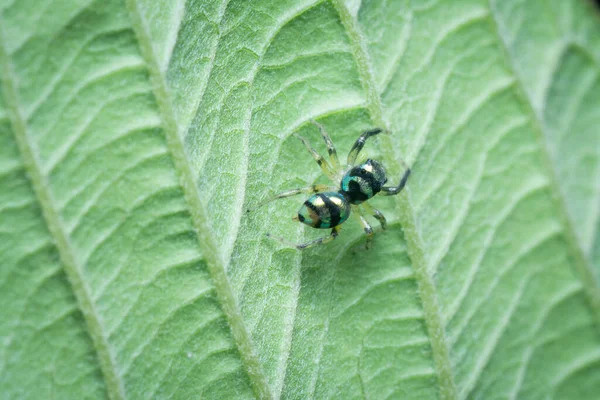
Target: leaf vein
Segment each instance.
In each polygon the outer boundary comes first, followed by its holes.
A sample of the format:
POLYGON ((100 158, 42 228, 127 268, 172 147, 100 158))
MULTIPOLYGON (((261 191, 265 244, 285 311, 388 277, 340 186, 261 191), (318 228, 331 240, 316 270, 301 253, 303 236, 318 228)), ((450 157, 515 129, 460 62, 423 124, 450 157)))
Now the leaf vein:
MULTIPOLYGON (((541 312, 541 317, 534 325, 534 329, 530 337, 535 338, 549 316, 551 311, 559 304, 580 292, 582 288, 580 285, 573 285, 564 290, 557 296, 553 299, 549 301, 549 306, 541 312)), ((515 380, 515 384, 511 392, 510 399, 517 399, 522 384, 524 380, 531 357, 536 350, 539 344, 533 345, 529 344, 526 349, 519 368, 517 376, 515 380)))
POLYGON ((597 279, 590 261, 586 257, 578 241, 574 227, 566 205, 566 201, 559 186, 557 172, 552 163, 551 154, 545 137, 546 133, 541 118, 533 106, 533 102, 523 83, 522 78, 513 62, 510 51, 496 17, 495 7, 492 0, 488 0, 488 6, 490 10, 490 24, 493 32, 498 39, 499 44, 503 51, 506 64, 510 71, 515 77, 518 91, 524 105, 531 119, 534 133, 542 155, 544 167, 550 180, 550 186, 555 203, 559 210, 558 215, 564 230, 564 235, 574 262, 574 270, 583 283, 587 299, 589 303, 598 333, 600 334, 600 284, 597 279))
MULTIPOLYGON (((493 242, 503 221, 506 221, 510 215, 524 198, 542 190, 546 187, 546 181, 535 181, 529 186, 527 186, 518 193, 511 202, 499 212, 497 220, 493 222, 492 229, 482 246, 483 250, 474 262, 472 268, 469 268, 468 275, 464 281, 464 284, 455 297, 453 302, 448 308, 448 312, 445 317, 445 321, 450 321, 459 311, 463 302, 467 296, 468 292, 472 285, 483 261, 493 242)), ((540 239, 534 239, 528 247, 534 247, 538 245, 540 239)))
POLYGON ((13 128, 14 135, 32 186, 40 205, 49 230, 55 241, 67 277, 77 301, 78 306, 84 317, 100 364, 100 368, 105 379, 106 387, 109 397, 114 400, 125 398, 125 390, 100 317, 93 302, 90 289, 86 283, 79 263, 63 225, 57 208, 43 173, 32 142, 29 137, 25 118, 20 108, 17 90, 2 28, 0 22, 0 74, 4 89, 4 95, 8 107, 13 128))
MULTIPOLYGON (((498 286, 503 277, 512 270, 519 261, 520 261, 533 251, 539 248, 556 236, 560 234, 558 228, 550 231, 545 232, 538 237, 533 237, 519 252, 515 253, 513 257, 506 262, 505 268, 494 279, 487 291, 489 297, 498 286)), ((451 344, 454 345, 459 338, 465 331, 466 327, 480 308, 476 307, 471 310, 465 311, 466 317, 462 322, 458 324, 457 331, 450 339, 451 344)), ((469 290, 472 286, 474 280, 474 276, 465 287, 460 302, 463 302, 469 290)), ((456 316, 456 311, 454 312, 448 320, 456 316)), ((460 303, 455 308, 455 310, 460 309, 460 303)))
POLYGON ((246 329, 226 272, 226 264, 219 253, 217 245, 211 233, 210 224, 200 197, 194 176, 180 136, 175 114, 165 78, 162 74, 152 47, 144 18, 138 7, 136 0, 128 0, 127 3, 142 53, 148 64, 155 94, 164 126, 168 146, 174 160, 185 196, 196 231, 199 244, 207 261, 208 268, 213 280, 219 301, 227 320, 243 364, 253 389, 257 397, 268 399, 273 397, 261 365, 255 352, 249 333, 246 329))

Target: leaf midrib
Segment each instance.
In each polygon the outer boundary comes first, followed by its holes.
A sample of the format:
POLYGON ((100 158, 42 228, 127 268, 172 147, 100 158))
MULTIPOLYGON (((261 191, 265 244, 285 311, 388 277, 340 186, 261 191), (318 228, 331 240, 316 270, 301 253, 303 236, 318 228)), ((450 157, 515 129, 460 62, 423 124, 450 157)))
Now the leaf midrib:
MULTIPOLYGON (((424 247, 417 227, 415 210, 410 200, 410 190, 407 186, 401 195, 396 197, 395 203, 407 243, 407 250, 412 263, 419 289, 422 306, 430 340, 434 362, 439 380, 439 391, 442 399, 454 400, 458 398, 452 372, 448 346, 446 340, 436 289, 433 281, 427 270, 427 265, 424 252, 424 247)), ((382 101, 378 91, 366 45, 357 22, 343 3, 339 0, 332 0, 351 43, 352 50, 367 99, 367 107, 375 124, 383 127, 389 131, 389 123, 385 120, 382 101)), ((388 165, 396 165, 395 172, 400 172, 401 167, 392 153, 390 134, 381 136, 382 144, 380 148, 388 165)))
POLYGON ((250 336, 245 326, 238 306, 227 276, 225 265, 212 235, 210 225, 195 182, 190 163, 185 152, 184 144, 180 137, 172 100, 169 94, 165 77, 161 72, 157 57, 154 53, 149 34, 141 12, 138 8, 136 0, 127 0, 127 5, 142 54, 147 63, 154 94, 158 104, 169 151, 172 155, 197 236, 199 245, 206 262, 214 284, 218 299, 228 323, 253 390, 257 397, 263 399, 271 399, 273 396, 262 367, 254 350, 250 336))
POLYGON ((4 38, 2 19, 0 15, 0 79, 7 108, 7 113, 12 125, 14 135, 25 169, 38 202, 50 234, 54 240, 64 270, 80 311, 83 316, 99 362, 109 398, 113 400, 120 400, 125 399, 125 392, 123 383, 118 371, 115 358, 111 350, 100 316, 95 307, 91 293, 82 273, 81 268, 62 221, 37 157, 33 143, 28 136, 26 120, 19 106, 19 97, 15 85, 16 79, 13 74, 11 65, 4 38))
MULTIPOLYGON (((440 393, 442 398, 456 400, 459 396, 453 379, 452 368, 437 296, 437 291, 431 277, 428 273, 423 244, 416 223, 416 212, 410 200, 410 188, 406 187, 405 194, 396 198, 396 205, 407 243, 408 254, 411 259, 417 280, 426 322, 431 342, 433 356, 440 382, 440 393)), ((498 27, 492 2, 488 0, 492 30, 499 42, 504 53, 505 62, 516 82, 515 87, 527 110, 541 153, 555 203, 555 207, 559 209, 559 217, 574 265, 575 273, 581 279, 597 330, 600 332, 600 285, 597 281, 591 265, 578 242, 572 221, 567 211, 565 199, 560 187, 545 138, 544 126, 533 107, 522 80, 515 66, 498 27)), ((385 119, 381 100, 373 74, 367 48, 357 22, 340 0, 332 0, 350 39, 362 82, 367 95, 368 108, 375 123, 389 129, 389 125, 385 119)), ((401 167, 392 153, 391 140, 388 135, 383 135, 381 150, 386 161, 401 167)))

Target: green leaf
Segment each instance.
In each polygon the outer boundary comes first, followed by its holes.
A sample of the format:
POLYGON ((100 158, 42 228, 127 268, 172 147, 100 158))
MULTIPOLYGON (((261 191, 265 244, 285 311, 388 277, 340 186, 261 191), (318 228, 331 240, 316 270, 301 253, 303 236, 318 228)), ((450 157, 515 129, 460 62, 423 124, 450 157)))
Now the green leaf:
POLYGON ((600 17, 586 0, 472 0, 450 1, 178 0, 76 0, 57 2, 24 0, 0 2, 0 304, 0 384, 3 399, 89 399, 208 398, 596 399, 600 383, 600 17), (311 118, 325 125, 343 158, 362 130, 377 126, 390 131, 369 141, 364 152, 383 162, 395 184, 409 164, 413 172, 402 195, 371 200, 388 218, 389 230, 377 228, 372 250, 366 252, 363 230, 351 219, 333 243, 300 252, 265 237, 267 232, 298 244, 327 234, 290 221, 303 198, 284 199, 247 214, 245 209, 280 191, 325 181, 320 169, 293 134, 305 135, 322 154, 326 149, 311 118))

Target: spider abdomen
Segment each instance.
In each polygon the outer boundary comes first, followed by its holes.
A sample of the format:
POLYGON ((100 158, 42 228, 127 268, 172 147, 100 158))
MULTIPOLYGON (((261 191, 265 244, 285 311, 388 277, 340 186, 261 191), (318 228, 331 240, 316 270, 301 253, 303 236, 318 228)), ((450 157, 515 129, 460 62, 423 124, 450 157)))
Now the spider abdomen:
POLYGON ((313 195, 307 199, 298 211, 298 220, 305 224, 318 229, 325 229, 332 228, 345 222, 348 218, 350 214, 350 204, 343 194, 336 192, 326 192, 313 195))

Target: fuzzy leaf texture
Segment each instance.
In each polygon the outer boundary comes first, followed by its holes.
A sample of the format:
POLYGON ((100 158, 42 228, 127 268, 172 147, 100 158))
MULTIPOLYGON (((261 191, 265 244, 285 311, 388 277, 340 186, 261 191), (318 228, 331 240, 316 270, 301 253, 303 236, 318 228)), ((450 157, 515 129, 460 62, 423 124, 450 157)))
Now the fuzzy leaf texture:
POLYGON ((2 0, 0 8, 0 399, 597 399, 600 382, 600 21, 598 10, 587 0, 325 0, 72 0, 68 1, 2 0), (385 233, 375 224, 374 248, 365 252, 363 230, 351 217, 334 243, 299 252, 266 237, 267 232, 298 243, 328 234, 291 221, 304 198, 281 199, 247 215, 245 209, 278 192, 326 180, 294 133, 305 135, 324 156, 325 148, 311 117, 327 128, 342 159, 362 130, 378 126, 390 132, 369 140, 364 152, 386 165, 392 183, 400 180, 403 159, 413 170, 406 190, 398 196, 372 199, 390 221, 385 233))

